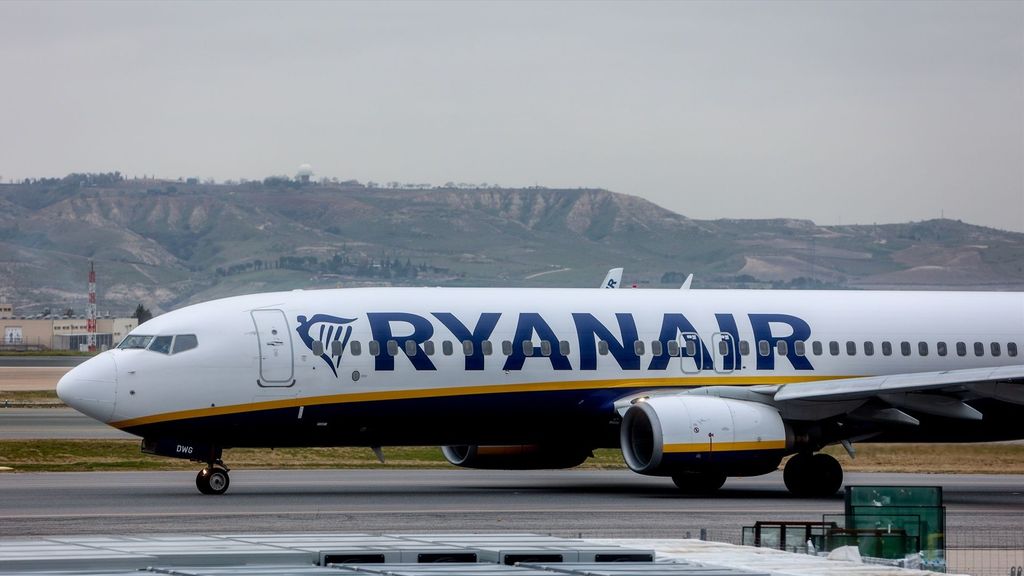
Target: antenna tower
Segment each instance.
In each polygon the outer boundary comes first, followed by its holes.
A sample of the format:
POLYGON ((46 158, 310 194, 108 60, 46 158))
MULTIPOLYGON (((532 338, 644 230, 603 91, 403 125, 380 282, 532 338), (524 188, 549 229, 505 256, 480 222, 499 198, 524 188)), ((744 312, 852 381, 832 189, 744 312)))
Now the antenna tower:
POLYGON ((91 353, 96 351, 97 312, 96 303, 96 276, 93 262, 90 262, 90 269, 88 283, 87 328, 87 341, 88 349, 91 353))

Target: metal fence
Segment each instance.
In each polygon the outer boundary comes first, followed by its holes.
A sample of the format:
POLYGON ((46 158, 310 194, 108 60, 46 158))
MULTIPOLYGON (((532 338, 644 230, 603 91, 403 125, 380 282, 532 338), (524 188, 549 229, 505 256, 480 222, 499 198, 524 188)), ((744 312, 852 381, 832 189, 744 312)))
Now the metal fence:
POLYGON ((1021 528, 1016 530, 963 529, 946 533, 946 555, 948 572, 976 576, 1024 576, 1024 521, 1021 528))

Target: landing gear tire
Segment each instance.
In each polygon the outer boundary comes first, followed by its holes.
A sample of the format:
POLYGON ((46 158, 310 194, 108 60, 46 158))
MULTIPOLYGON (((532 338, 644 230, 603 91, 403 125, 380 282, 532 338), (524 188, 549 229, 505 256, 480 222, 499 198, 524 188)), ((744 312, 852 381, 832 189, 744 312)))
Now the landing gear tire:
POLYGON ((225 493, 229 487, 230 481, 227 469, 219 466, 207 466, 200 471, 196 478, 196 486, 201 493, 207 495, 220 495, 225 493))
POLYGON ((726 480, 726 475, 716 472, 688 472, 679 474, 672 475, 672 480, 681 492, 689 494, 710 494, 715 492, 723 486, 726 480))
POLYGON ((784 481, 787 488, 793 495, 800 497, 826 497, 834 495, 841 488, 843 481, 843 472, 841 466, 837 460, 831 456, 822 453, 816 454, 801 453, 793 456, 787 463, 784 470, 784 481))

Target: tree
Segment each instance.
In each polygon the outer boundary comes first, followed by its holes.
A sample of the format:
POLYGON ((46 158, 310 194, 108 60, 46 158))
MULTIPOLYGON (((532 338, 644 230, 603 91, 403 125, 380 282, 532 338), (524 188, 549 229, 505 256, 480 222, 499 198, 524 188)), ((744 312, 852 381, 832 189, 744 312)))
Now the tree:
POLYGON ((138 319, 138 322, 140 325, 145 322, 152 318, 153 316, 150 310, 146 308, 140 302, 131 317, 138 319))

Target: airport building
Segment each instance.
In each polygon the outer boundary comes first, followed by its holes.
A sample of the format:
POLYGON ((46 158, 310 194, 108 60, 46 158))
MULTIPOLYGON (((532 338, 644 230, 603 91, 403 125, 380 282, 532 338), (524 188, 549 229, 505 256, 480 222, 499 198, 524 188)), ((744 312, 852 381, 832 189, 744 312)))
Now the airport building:
MULTIPOLYGON (((0 303, 0 333, 4 339, 0 343, 0 350, 79 350, 88 349, 88 321, 86 317, 17 317, 9 304, 0 303)), ((97 318, 96 337, 97 348, 101 350, 107 349, 119 343, 122 338, 138 325, 137 318, 123 318, 108 317, 97 318)))

